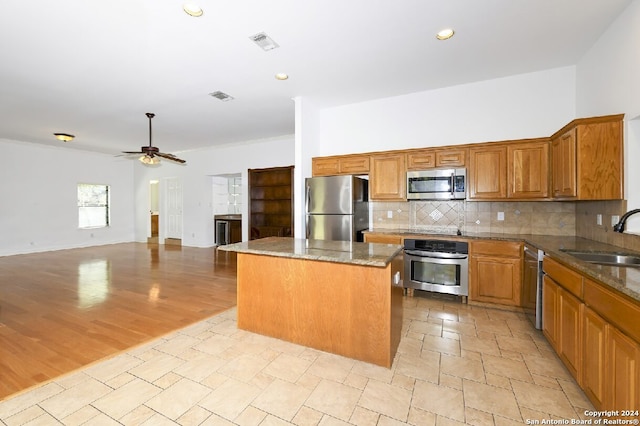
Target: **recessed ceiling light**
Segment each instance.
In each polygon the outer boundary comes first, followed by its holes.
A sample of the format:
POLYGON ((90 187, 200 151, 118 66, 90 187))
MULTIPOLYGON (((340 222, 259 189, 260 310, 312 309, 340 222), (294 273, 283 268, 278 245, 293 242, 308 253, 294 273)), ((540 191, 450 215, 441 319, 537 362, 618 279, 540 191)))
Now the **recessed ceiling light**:
POLYGON ((290 77, 285 73, 278 73, 274 75, 277 80, 279 80, 284 81, 282 80, 286 80, 290 77))
POLYGON ((74 135, 63 133, 54 133, 54 135, 56 138, 57 139, 64 142, 68 142, 74 139, 75 137, 74 135))
POLYGON ((439 40, 446 40, 450 38, 454 35, 454 30, 449 28, 439 31, 436 35, 436 38, 439 40))
POLYGON ((189 15, 193 17, 199 17, 203 15, 203 11, 200 7, 193 3, 188 2, 183 5, 183 10, 189 15))
POLYGON ((253 41, 261 48, 266 51, 272 50, 279 47, 279 45, 265 33, 263 32, 248 37, 253 41))

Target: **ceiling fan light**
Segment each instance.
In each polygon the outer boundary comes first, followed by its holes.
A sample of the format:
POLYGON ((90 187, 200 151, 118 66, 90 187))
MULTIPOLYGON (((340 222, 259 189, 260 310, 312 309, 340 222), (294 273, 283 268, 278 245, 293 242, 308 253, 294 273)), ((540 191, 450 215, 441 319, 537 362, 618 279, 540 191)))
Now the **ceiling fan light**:
POLYGON ((156 157, 153 157, 148 155, 144 155, 139 158, 139 161, 143 163, 143 164, 150 165, 158 164, 160 163, 160 159, 156 157))
POLYGON ((57 139, 64 142, 68 142, 74 139, 75 137, 74 135, 63 133, 54 133, 54 135, 56 138, 57 139))

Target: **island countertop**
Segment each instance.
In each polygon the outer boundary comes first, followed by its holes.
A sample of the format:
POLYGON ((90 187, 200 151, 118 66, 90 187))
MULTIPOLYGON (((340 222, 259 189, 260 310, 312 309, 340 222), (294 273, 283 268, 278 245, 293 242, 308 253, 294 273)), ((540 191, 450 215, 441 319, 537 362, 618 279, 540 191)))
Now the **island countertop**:
POLYGON ((310 240, 281 237, 269 237, 261 239, 226 245, 218 247, 218 250, 263 255, 340 263, 379 267, 386 267, 402 250, 402 245, 386 244, 374 244, 358 242, 315 240, 310 240))

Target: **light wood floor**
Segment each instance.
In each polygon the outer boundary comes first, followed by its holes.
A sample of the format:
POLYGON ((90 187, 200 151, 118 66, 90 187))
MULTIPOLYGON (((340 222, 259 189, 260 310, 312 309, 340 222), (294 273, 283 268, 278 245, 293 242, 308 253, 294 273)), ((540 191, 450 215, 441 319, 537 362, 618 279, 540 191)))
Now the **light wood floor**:
POLYGON ((210 249, 127 243, 79 249, 64 250, 33 254, 0 257, 0 399, 117 353, 226 310, 236 305, 236 254, 210 249))

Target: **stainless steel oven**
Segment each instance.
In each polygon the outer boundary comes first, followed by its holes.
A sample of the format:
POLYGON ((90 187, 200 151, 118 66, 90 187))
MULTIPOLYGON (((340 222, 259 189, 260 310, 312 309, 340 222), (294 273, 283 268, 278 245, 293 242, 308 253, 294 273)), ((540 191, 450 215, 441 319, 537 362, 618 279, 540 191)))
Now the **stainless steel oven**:
POLYGON ((405 239, 404 250, 404 287, 413 289, 457 295, 467 297, 468 293, 468 243, 459 241, 437 240, 405 239))

